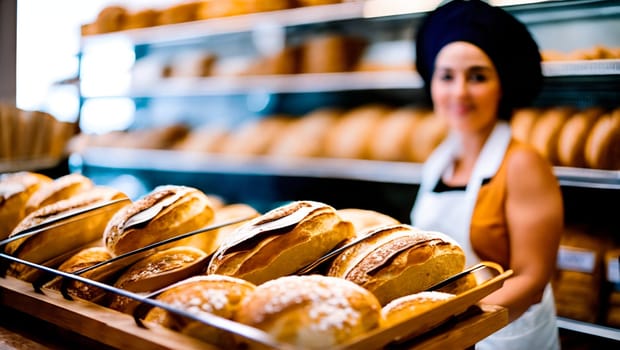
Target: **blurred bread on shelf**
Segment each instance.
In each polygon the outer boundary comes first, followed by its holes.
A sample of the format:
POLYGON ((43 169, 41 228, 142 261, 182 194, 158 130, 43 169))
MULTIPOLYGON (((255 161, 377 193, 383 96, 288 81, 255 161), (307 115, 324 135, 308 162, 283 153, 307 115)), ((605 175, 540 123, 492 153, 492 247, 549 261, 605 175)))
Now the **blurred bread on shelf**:
POLYGON ((114 5, 110 5, 112 6, 107 6, 102 9, 97 16, 95 22, 94 21, 96 34, 108 33, 117 31, 122 30, 126 20, 127 14, 127 10, 124 6, 114 5))
POLYGON ((324 34, 320 35, 316 35, 305 40, 301 46, 300 73, 318 73, 341 72, 352 71, 357 64, 367 44, 365 38, 336 34, 324 34))
POLYGON ((32 111, 20 109, 11 104, 0 103, 0 171, 5 172, 13 168, 20 170, 19 163, 49 160, 60 160, 66 153, 66 146, 69 140, 76 132, 76 124, 60 121, 50 114, 42 111, 32 111))
POLYGON ((114 147, 125 148, 148 149, 168 149, 173 147, 177 142, 185 137, 191 129, 183 124, 172 124, 163 126, 149 128, 145 129, 124 131, 113 131, 101 134, 89 134, 83 133, 76 136, 71 140, 68 147, 71 152, 76 153, 80 153, 91 147, 114 147))
POLYGON ((217 153, 221 152, 224 145, 229 134, 229 130, 227 128, 219 126, 204 125, 193 129, 173 145, 173 149, 183 151, 188 151, 206 153, 217 153))
POLYGON ((587 60, 612 59, 620 59, 620 47, 611 47, 606 45, 598 44, 590 47, 571 50, 567 51, 553 50, 554 49, 541 50, 541 56, 544 61, 564 61, 587 60))
POLYGON ((557 152, 558 141, 560 132, 565 123, 571 115, 575 113, 575 109, 567 106, 560 106, 546 109, 537 119, 530 136, 529 143, 533 145, 536 150, 555 165, 559 164, 557 152))
POLYGON ((585 159, 589 167, 597 169, 620 170, 620 108, 617 108, 616 110, 598 119, 592 128, 585 145, 585 159))
POLYGON ((297 119, 288 126, 269 149, 269 154, 274 156, 295 157, 320 157, 325 155, 324 144, 329 131, 343 112, 341 109, 324 107, 313 111, 297 119))
POLYGON ((522 108, 515 111, 511 119, 510 124, 513 138, 519 141, 525 142, 529 142, 530 137, 533 127, 542 111, 539 108, 529 107, 527 108, 522 108))
POLYGON ((128 30, 132 29, 145 28, 154 26, 158 23, 158 19, 161 11, 151 8, 144 9, 126 13, 124 21, 120 30, 128 30))
POLYGON ((605 111, 602 107, 591 107, 580 111, 576 113, 566 121, 560 132, 558 139, 557 153, 559 165, 575 167, 586 167, 585 153, 584 151, 587 140, 592 128, 598 119, 605 111))
POLYGON ((201 1, 183 1, 163 9, 160 14, 157 18, 157 25, 163 25, 180 23, 192 21, 198 19, 197 13, 201 5, 201 1))
POLYGON ((340 116, 327 135, 325 147, 325 154, 327 157, 369 159, 370 155, 370 144, 375 132, 383 117, 391 111, 390 107, 378 104, 368 104, 350 110, 340 116))
POLYGON ((395 161, 408 161, 407 153, 403 151, 408 148, 412 136, 422 120, 428 114, 428 110, 416 107, 401 107, 393 110, 386 115, 377 126, 370 140, 369 149, 369 157, 376 160, 395 161))
POLYGON ((222 146, 222 152, 227 154, 248 155, 257 155, 266 154, 271 147, 285 128, 290 124, 291 120, 290 116, 280 115, 249 121, 243 124, 229 135, 222 146))
POLYGON ((446 123, 443 119, 435 115, 429 110, 425 115, 421 117, 420 122, 416 124, 416 128, 411 135, 409 142, 409 146, 406 149, 409 161, 420 163, 424 162, 432 152, 443 140, 446 137, 448 130, 446 123))

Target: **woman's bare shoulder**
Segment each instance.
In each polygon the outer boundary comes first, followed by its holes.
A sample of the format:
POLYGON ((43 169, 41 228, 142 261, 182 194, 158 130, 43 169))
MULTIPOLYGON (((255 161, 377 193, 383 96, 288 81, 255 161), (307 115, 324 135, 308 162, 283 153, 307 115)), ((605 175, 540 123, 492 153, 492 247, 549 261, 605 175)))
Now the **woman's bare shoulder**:
POLYGON ((535 188, 541 186, 545 187, 553 185, 557 187, 557 180, 553 172, 553 167, 549 160, 545 158, 531 146, 521 142, 516 142, 511 151, 507 160, 507 178, 509 186, 525 189, 533 187, 535 188))

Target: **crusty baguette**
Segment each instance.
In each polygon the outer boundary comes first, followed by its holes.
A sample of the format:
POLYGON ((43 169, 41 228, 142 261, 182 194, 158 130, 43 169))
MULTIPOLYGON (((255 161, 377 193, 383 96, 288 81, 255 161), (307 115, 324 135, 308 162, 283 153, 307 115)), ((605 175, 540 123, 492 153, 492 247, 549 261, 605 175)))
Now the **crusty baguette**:
MULTIPOLYGON (((214 211, 206 194, 195 188, 185 186, 165 185, 156 188, 148 194, 116 213, 107 224, 103 237, 105 246, 115 255, 120 255, 175 236, 202 228, 210 224, 214 217, 214 211)), ((212 241, 216 237, 209 232, 204 232, 198 239, 196 236, 175 242, 168 246, 162 246, 161 249, 165 249, 171 246, 187 245, 190 240, 196 245, 210 246, 212 241)))
MULTIPOLYGON (((118 288, 134 292, 152 292, 203 272, 206 266, 207 254, 200 249, 188 246, 176 246, 156 253, 140 260, 133 264, 124 272, 119 277, 113 285, 118 288)), ((111 308, 124 313, 132 313, 139 302, 135 300, 116 294, 111 296, 109 304, 111 308)))
POLYGON ((334 208, 326 204, 312 201, 296 201, 275 209, 252 220, 239 227, 229 240, 225 240, 214 254, 207 271, 210 274, 223 274, 245 279, 253 283, 258 284, 282 276, 293 273, 322 256, 341 243, 354 235, 353 225, 349 222, 342 220, 337 214, 334 208))
POLYGON ((374 293, 383 305, 398 297, 419 292, 446 278, 463 270, 465 263, 465 256, 461 247, 447 235, 437 232, 423 231, 408 225, 402 225, 382 226, 367 234, 374 236, 346 250, 333 261, 327 275, 343 278, 356 283, 374 293))
POLYGON ((25 210, 26 204, 31 195, 39 189, 44 184, 54 181, 46 175, 31 172, 23 171, 21 172, 11 173, 5 174, 0 176, 0 240, 7 238, 17 224, 25 217, 25 210))
MULTIPOLYGON (((43 207, 27 215, 16 227, 9 237, 15 236, 24 230, 40 224, 55 220, 60 216, 90 207, 121 199, 127 199, 127 201, 121 201, 109 206, 97 209, 81 219, 76 221, 67 221, 64 225, 50 228, 38 234, 12 241, 5 246, 5 252, 25 260, 37 263, 42 263, 101 238, 106 224, 114 214, 129 202, 125 194, 113 188, 99 186, 71 197, 43 207)), ((8 271, 9 274, 20 278, 25 270, 25 265, 17 263, 12 263, 8 271)))

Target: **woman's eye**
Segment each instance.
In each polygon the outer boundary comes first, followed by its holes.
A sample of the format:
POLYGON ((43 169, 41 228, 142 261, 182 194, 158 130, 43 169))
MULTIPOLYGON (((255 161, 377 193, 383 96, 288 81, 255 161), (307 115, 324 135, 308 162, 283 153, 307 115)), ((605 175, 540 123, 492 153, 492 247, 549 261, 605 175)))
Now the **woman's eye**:
POLYGON ((472 73, 474 74, 470 74, 469 79, 470 81, 475 82, 483 82, 487 81, 487 76, 481 73, 472 73))
POLYGON ((440 80, 445 81, 451 81, 453 78, 452 74, 446 73, 444 73, 439 76, 440 80))

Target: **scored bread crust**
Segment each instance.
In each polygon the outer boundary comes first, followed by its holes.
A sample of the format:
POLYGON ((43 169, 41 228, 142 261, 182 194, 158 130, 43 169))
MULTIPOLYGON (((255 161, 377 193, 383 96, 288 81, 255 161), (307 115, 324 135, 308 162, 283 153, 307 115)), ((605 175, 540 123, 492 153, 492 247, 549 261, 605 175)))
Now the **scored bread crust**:
MULTIPOLYGON (((99 246, 94 246, 81 250, 64 261, 58 268, 58 270, 71 273, 81 270, 110 259, 112 256, 105 247, 99 246)), ((105 291, 90 284, 77 281, 70 281, 67 287, 67 292, 71 295, 86 300, 92 300, 104 294, 105 291)), ((44 284, 44 288, 54 290, 60 290, 63 278, 59 276, 44 284)), ((91 278, 92 270, 79 275, 85 278, 91 278)))
MULTIPOLYGON (((176 246, 156 253, 140 260, 132 265, 118 277, 114 284, 115 287, 134 292, 151 292, 202 272, 207 254, 200 249, 188 246, 176 246)), ((111 308, 122 312, 129 313, 137 306, 138 302, 132 299, 115 294, 109 304, 111 308)))
POLYGON ((303 276, 284 276, 261 284, 244 300, 235 317, 236 321, 265 331, 280 341, 306 349, 323 349, 342 344, 379 326, 381 306, 373 294, 357 285, 343 279, 319 275, 305 275, 303 276))
POLYGON ((408 225, 402 225, 383 226, 369 232, 372 237, 344 251, 332 263, 327 275, 343 278, 358 284, 374 293, 383 305, 398 297, 419 292, 446 278, 463 270, 465 263, 465 256, 463 250, 453 239, 442 233, 429 231, 423 231, 408 225))
POLYGON ((50 182, 43 185, 35 192, 32 195, 26 203, 25 212, 27 214, 45 206, 71 197, 82 192, 92 189, 95 186, 92 180, 78 173, 74 173, 62 176, 50 182))
POLYGON ((54 181, 46 175, 24 171, 21 172, 11 173, 0 176, 0 240, 5 239, 25 216, 25 207, 28 200, 34 192, 38 190, 42 185, 54 181))
POLYGON ((223 274, 245 279, 253 283, 258 284, 282 276, 293 273, 322 256, 339 244, 354 236, 353 226, 350 222, 344 221, 338 216, 334 208, 323 203, 311 201, 298 201, 277 208, 250 221, 238 228, 229 240, 225 240, 215 253, 208 266, 207 273, 212 274, 223 274))
MULTIPOLYGON (((169 185, 158 187, 145 196, 119 211, 108 223, 103 234, 104 245, 115 255, 120 255, 175 236, 202 228, 211 223, 214 217, 214 211, 207 196, 201 191, 192 187, 169 185), (156 214, 149 220, 138 225, 131 225, 132 220, 144 214, 148 210, 156 210, 156 214)), ((161 249, 172 246, 187 245, 185 240, 192 240, 196 237, 187 237, 161 249)), ((204 235, 205 239, 211 239, 210 235, 204 235)), ((206 241, 204 245, 209 245, 206 241)))

